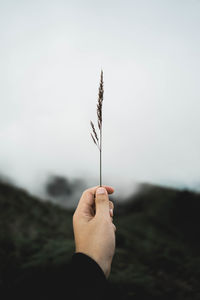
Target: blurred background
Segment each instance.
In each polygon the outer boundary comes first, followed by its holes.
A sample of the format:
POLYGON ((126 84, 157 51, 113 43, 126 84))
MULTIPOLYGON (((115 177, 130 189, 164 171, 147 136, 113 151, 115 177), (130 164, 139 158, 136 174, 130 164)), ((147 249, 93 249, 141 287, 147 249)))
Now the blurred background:
POLYGON ((200 198, 199 156, 200 146, 199 131, 200 91, 199 87, 200 63, 200 0, 173 0, 164 1, 152 0, 54 1, 39 0, 29 1, 0 0, 0 78, 1 82, 0 97, 0 179, 0 271, 0 287, 7 292, 16 289, 23 293, 24 283, 31 288, 31 284, 44 272, 46 276, 62 270, 69 260, 74 250, 73 234, 71 222, 72 214, 84 189, 99 184, 99 153, 91 138, 90 119, 97 125, 96 108, 101 68, 104 72, 103 132, 103 184, 112 185, 116 193, 111 197, 115 204, 115 222, 117 226, 117 247, 110 281, 114 291, 123 295, 124 299, 200 299, 200 291, 198 281, 200 277, 200 224, 199 220, 200 198))

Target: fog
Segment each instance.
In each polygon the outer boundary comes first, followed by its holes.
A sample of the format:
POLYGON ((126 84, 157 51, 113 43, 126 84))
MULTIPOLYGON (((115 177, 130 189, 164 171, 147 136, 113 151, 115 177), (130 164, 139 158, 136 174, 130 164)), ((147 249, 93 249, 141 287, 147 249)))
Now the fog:
POLYGON ((88 187, 99 184, 99 153, 90 137, 90 120, 96 121, 96 106, 101 68, 104 72, 103 135, 103 184, 114 186, 117 193, 127 193, 137 189, 137 184, 143 182, 181 188, 200 190, 200 162, 199 158, 200 148, 199 130, 200 92, 199 86, 200 68, 200 40, 199 36, 200 20, 200 2, 180 0, 172 1, 139 0, 131 1, 50 1, 16 1, 0 1, 0 35, 1 39, 0 56, 0 78, 1 82, 0 97, 0 172, 11 179, 17 184, 36 194, 41 194, 42 187, 47 177, 55 174, 74 179, 81 178, 85 180, 88 187))

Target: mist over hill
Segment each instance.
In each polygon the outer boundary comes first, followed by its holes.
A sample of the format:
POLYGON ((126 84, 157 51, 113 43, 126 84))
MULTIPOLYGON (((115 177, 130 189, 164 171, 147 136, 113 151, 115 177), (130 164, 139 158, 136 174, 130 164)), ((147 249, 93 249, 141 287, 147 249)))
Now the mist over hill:
MULTIPOLYGON (((116 237, 116 251, 109 280, 113 291, 113 299, 117 298, 118 293, 122 295, 122 299, 178 299, 200 299, 200 293, 199 281, 200 275, 200 223, 199 219, 200 205, 200 194, 188 191, 183 191, 148 185, 144 185, 138 194, 128 198, 125 203, 116 203, 114 221, 117 228, 116 237)), ((51 286, 47 283, 53 275, 55 279, 55 287, 59 287, 59 280, 67 271, 67 265, 74 251, 74 243, 72 225, 72 218, 73 210, 68 210, 47 201, 45 202, 8 183, 0 182, 0 290, 9 300, 14 295, 21 295, 21 299, 27 299, 27 294, 31 300, 42 293, 42 289, 46 289, 46 299, 51 299, 51 286), (30 294, 29 290, 34 290, 34 297, 30 294), (46 285, 40 283, 45 279, 46 285)))

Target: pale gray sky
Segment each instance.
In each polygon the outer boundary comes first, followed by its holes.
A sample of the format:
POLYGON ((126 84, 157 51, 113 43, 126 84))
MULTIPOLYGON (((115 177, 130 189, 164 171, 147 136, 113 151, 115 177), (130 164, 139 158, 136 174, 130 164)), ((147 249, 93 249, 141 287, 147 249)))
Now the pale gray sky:
POLYGON ((120 189, 134 182, 146 182, 179 187, 200 188, 200 137, 199 133, 200 123, 200 90, 199 86, 200 70, 200 0, 129 0, 112 1, 80 0, 62 1, 40 0, 30 1, 0 0, 0 79, 1 83, 0 96, 0 137, 1 141, 0 152, 0 171, 12 178, 20 185, 34 191, 47 174, 54 173, 68 176, 89 178, 92 184, 98 183, 98 175, 99 169, 98 152, 90 137, 90 119, 96 122, 96 105, 101 67, 104 71, 105 93, 103 107, 103 181, 120 189))

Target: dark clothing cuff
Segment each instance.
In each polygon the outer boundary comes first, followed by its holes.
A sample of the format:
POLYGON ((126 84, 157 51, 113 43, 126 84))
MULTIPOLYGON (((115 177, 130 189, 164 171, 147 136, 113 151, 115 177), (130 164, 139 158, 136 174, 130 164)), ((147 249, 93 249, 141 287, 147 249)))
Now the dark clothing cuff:
POLYGON ((74 292, 77 298, 78 299, 82 297, 82 299, 107 299, 109 292, 109 288, 107 280, 102 270, 98 264, 90 257, 82 253, 76 253, 72 256, 71 265, 71 273, 73 277, 74 288, 74 292))
POLYGON ((85 254, 79 252, 74 254, 73 253, 72 260, 73 267, 78 269, 80 273, 80 265, 84 274, 87 270, 87 275, 91 275, 95 274, 96 279, 102 281, 107 282, 106 279, 105 275, 103 271, 96 261, 89 256, 85 254))

